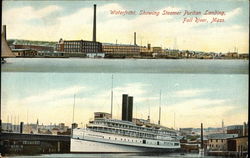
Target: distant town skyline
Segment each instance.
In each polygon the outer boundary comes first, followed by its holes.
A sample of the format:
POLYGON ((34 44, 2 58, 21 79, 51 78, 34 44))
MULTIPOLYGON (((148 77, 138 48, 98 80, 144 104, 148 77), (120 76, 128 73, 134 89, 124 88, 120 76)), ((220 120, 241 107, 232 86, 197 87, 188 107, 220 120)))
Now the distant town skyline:
POLYGON ((105 43, 114 43, 133 44, 133 33, 137 32, 137 44, 146 46, 149 42, 153 46, 157 46, 165 48, 211 52, 222 52, 237 51, 240 53, 249 53, 248 37, 249 33, 249 1, 245 0, 240 0, 236 1, 228 0, 223 1, 215 0, 210 1, 206 0, 198 1, 194 0, 190 1, 159 1, 153 2, 148 0, 140 1, 119 1, 115 0, 109 1, 96 1, 91 1, 3 1, 2 14, 2 24, 7 26, 7 39, 14 39, 42 40, 51 41, 59 41, 60 37, 66 40, 92 40, 93 10, 93 4, 97 4, 97 41, 105 43), (208 23, 185 22, 184 18, 193 18, 204 18, 208 20, 208 23), (181 15, 161 15, 165 11, 173 12, 181 12, 181 15), (184 16, 186 11, 193 12, 201 12, 201 15, 194 15, 184 16), (223 22, 210 23, 213 18, 223 19, 223 22), (216 12, 216 15, 202 15, 207 11, 216 12), (142 12, 149 12, 153 15, 138 15, 142 12), (123 14, 113 14, 112 11, 125 13, 123 14), (127 12, 136 12, 136 14, 125 14, 127 12), (224 14, 219 14, 218 12, 224 12, 224 14), (211 3, 216 3, 216 5, 211 5, 211 3), (160 14, 154 14, 159 12, 160 14))
MULTIPOLYGON (((121 119, 122 94, 128 94, 134 97, 134 112, 133 117, 147 119, 149 112, 152 123, 157 123, 159 116, 158 117, 160 90, 161 92, 161 106, 162 112, 161 121, 162 125, 175 128, 200 127, 201 122, 207 127, 220 127, 223 119, 225 125, 241 124, 248 120, 248 89, 246 88, 248 84, 248 75, 224 74, 155 74, 133 73, 114 73, 113 87, 114 94, 113 115, 115 119, 121 119)), ((19 121, 34 123, 39 119, 39 123, 48 124, 53 123, 65 123, 69 126, 72 122, 74 98, 74 94, 76 95, 75 104, 75 122, 82 126, 88 122, 93 116, 94 112, 106 112, 110 113, 111 97, 111 78, 112 74, 108 73, 38 73, 20 72, 16 73, 2 72, 1 102, 2 106, 2 118, 3 122, 7 122, 8 117, 19 117, 19 121)))

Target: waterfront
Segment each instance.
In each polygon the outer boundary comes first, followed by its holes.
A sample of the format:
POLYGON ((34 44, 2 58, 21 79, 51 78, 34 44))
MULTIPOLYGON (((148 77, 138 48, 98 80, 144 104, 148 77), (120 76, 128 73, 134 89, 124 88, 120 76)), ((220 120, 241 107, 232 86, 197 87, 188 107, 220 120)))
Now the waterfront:
MULTIPOLYGON (((36 158, 45 157, 53 157, 51 158, 57 157, 61 157, 65 158, 70 157, 77 158, 81 157, 84 158, 118 158, 116 157, 123 158, 129 157, 132 158, 142 158, 140 157, 147 158, 173 158, 180 157, 178 158, 185 157, 183 158, 187 157, 191 158, 192 157, 202 157, 198 155, 200 154, 192 154, 190 153, 182 155, 180 153, 176 153, 154 154, 149 154, 145 153, 141 154, 137 153, 132 153, 128 154, 48 154, 33 156, 11 156, 9 157, 16 158, 25 158, 38 157, 36 158)), ((221 156, 205 156, 202 158, 224 158, 221 156)))
POLYGON ((75 58, 11 58, 7 58, 6 63, 1 65, 2 67, 2 72, 65 72, 69 73, 74 72, 107 73, 146 73, 173 73, 212 74, 248 74, 249 60, 214 60, 184 59, 175 60, 173 59, 97 59, 75 58))

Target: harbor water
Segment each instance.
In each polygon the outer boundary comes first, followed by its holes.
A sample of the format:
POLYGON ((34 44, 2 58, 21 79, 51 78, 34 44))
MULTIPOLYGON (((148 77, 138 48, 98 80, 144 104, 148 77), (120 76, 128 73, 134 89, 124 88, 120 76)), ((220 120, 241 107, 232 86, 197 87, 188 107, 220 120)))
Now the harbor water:
MULTIPOLYGON (((62 158, 99 158, 136 158, 197 158, 202 157, 197 153, 198 154, 188 153, 183 155, 179 153, 163 154, 152 154, 140 153, 142 154, 135 153, 132 153, 128 154, 47 154, 35 156, 10 156, 13 158, 39 158, 44 157, 57 158, 61 157, 62 158)), ((203 158, 224 158, 221 156, 203 156, 203 158)))
POLYGON ((84 72, 87 73, 124 73, 177 73, 208 74, 248 74, 248 70, 249 60, 213 60, 191 59, 126 59, 100 59, 78 58, 7 58, 6 63, 1 65, 2 67, 2 72, 62 72, 69 73, 73 72, 80 73, 84 72))

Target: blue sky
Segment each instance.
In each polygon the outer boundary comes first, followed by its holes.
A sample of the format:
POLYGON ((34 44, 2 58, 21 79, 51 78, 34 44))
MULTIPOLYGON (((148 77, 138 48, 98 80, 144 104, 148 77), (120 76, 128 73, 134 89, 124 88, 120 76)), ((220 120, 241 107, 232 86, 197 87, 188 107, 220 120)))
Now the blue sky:
MULTIPOLYGON (((165 48, 172 48, 209 51, 222 52, 233 51, 236 46, 240 53, 248 53, 248 46, 249 0, 222 0, 224 1, 214 0, 210 1, 204 0, 182 0, 178 1, 166 0, 153 1, 147 0, 140 1, 136 0, 122 1, 117 1, 113 0, 107 1, 93 1, 3 1, 3 24, 7 24, 8 38, 57 41, 61 38, 66 39, 79 39, 92 40, 92 34, 93 4, 97 4, 97 40, 101 42, 108 42, 115 43, 116 39, 120 43, 133 43, 133 32, 137 32, 137 44, 144 45, 150 43, 154 46, 161 46, 165 48), (206 16, 202 15, 196 17, 202 18, 206 18, 210 22, 213 17, 224 19, 224 22, 218 23, 183 23, 184 15, 177 16, 133 15, 111 15, 109 10, 124 11, 136 11, 137 13, 141 10, 150 11, 161 11, 165 10, 172 11, 198 11, 205 12, 206 10, 213 11, 224 11, 226 16, 206 16)), ((195 17, 197 16, 187 16, 190 17, 195 17)))
MULTIPOLYGON (((147 118, 150 109, 151 120, 156 123, 158 119, 159 96, 161 90, 162 94, 161 107, 162 105, 162 124, 169 127, 173 127, 174 113, 176 121, 175 128, 188 127, 199 127, 201 121, 207 127, 217 127, 221 125, 221 121, 224 120, 225 125, 240 124, 247 120, 248 116, 248 92, 247 88, 248 82, 248 75, 242 75, 180 74, 172 74, 114 73, 114 117, 120 120, 121 112, 121 96, 126 93, 134 97, 134 117, 147 118)), ((76 94, 76 106, 75 119, 77 123, 87 123, 88 119, 93 118, 93 112, 99 111, 110 112, 110 106, 111 78, 112 74, 108 73, 10 73, 4 72, 2 75, 2 110, 3 122, 7 121, 8 116, 19 116, 20 120, 27 122, 27 111, 28 113, 28 122, 35 122, 38 117, 40 122, 45 124, 65 122, 68 126, 72 120, 73 95, 76 94)))

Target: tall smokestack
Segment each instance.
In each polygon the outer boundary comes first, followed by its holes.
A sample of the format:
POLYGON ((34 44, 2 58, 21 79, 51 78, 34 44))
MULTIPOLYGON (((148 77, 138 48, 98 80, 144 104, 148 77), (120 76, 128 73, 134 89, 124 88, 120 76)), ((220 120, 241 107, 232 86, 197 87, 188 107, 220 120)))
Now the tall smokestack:
POLYGON ((6 25, 3 25, 3 31, 4 39, 7 40, 6 31, 6 25))
POLYGON ((133 98, 134 97, 130 96, 128 98, 128 121, 131 121, 132 123, 133 113, 133 98))
POLYGON ((127 121, 128 119, 128 95, 127 94, 123 94, 122 97, 122 120, 123 120, 127 121))
POLYGON ((201 149, 203 149, 203 123, 201 123, 201 149))
POLYGON ((138 45, 136 43, 136 32, 134 32, 134 45, 138 45))
POLYGON ((23 133, 23 130, 24 122, 20 122, 20 133, 23 133))
POLYGON ((93 42, 96 42, 96 4, 94 4, 94 12, 93 25, 93 42))
POLYGON ((151 44, 146 45, 148 46, 148 50, 152 49, 151 48, 151 44))

